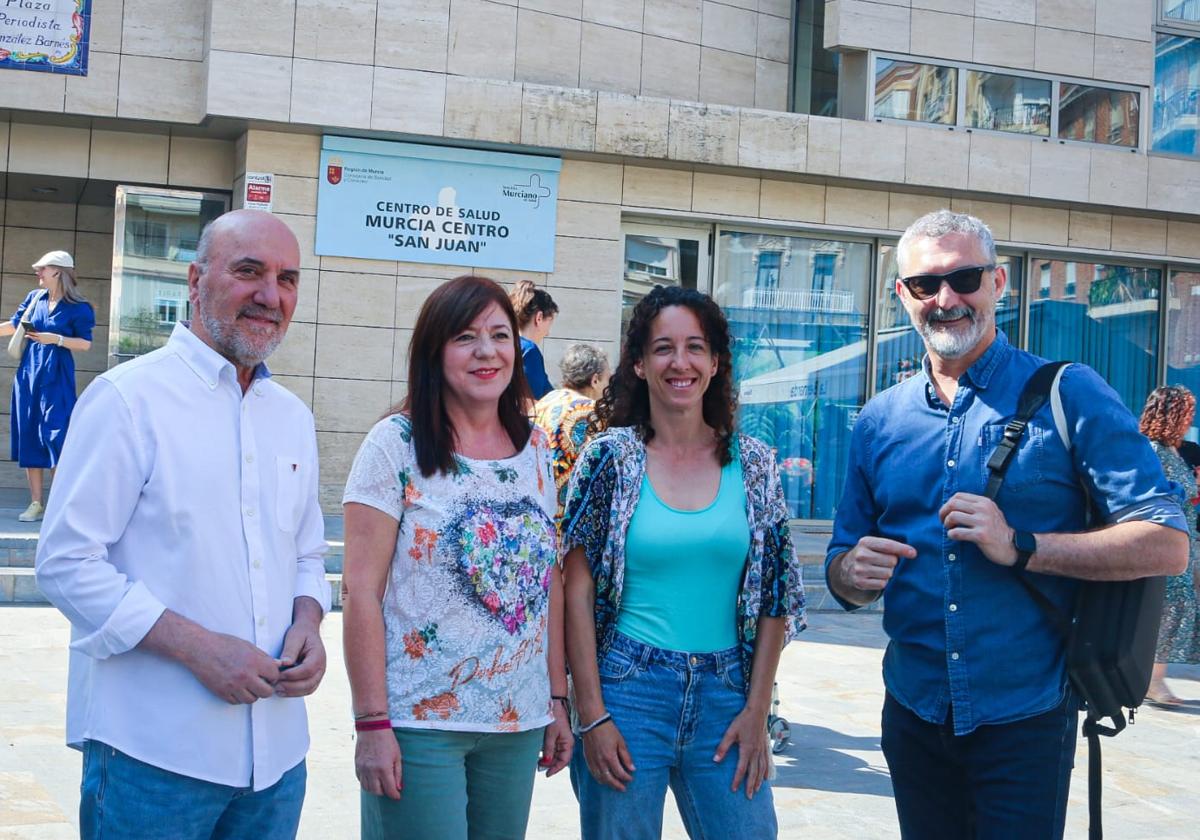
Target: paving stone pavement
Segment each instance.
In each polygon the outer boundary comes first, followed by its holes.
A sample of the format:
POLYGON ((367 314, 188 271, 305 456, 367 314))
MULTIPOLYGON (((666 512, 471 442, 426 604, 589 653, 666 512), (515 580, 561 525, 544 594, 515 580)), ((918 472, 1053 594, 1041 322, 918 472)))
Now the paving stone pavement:
MULTIPOLYGON (((782 713, 792 722, 794 742, 780 759, 775 793, 782 838, 897 838, 886 766, 879 750, 879 711, 882 694, 879 665, 884 643, 879 614, 853 615, 820 612, 810 615, 810 629, 784 652, 779 682, 782 713)), ((80 755, 63 746, 68 625, 59 613, 48 606, 0 606, 0 840, 57 840, 75 837, 80 755)), ((1115 840, 1196 838, 1200 811, 1200 666, 1172 667, 1171 684, 1189 705, 1177 713, 1144 708, 1131 730, 1104 744, 1106 835, 1115 840)), ((324 684, 310 702, 313 746, 309 756, 309 790, 302 818, 301 839, 357 838, 357 789, 353 778, 349 694, 341 656, 341 614, 333 613, 323 629, 331 663, 324 684)), ((537 781, 528 837, 551 840, 578 837, 575 803, 565 774, 537 781)), ((1086 837, 1086 742, 1080 742, 1070 802, 1067 838, 1086 837)), ((670 802, 663 837, 682 838, 686 836, 670 802)))

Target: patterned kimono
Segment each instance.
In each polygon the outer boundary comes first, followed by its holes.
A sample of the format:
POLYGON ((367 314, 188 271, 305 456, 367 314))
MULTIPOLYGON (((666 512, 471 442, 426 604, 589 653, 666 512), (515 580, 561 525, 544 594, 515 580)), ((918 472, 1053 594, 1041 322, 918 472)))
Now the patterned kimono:
MULTIPOLYGON (((560 549, 562 557, 577 546, 584 548, 595 585, 595 614, 598 657, 603 656, 615 636, 624 579, 626 533, 637 505, 646 465, 646 446, 633 428, 612 428, 592 439, 581 452, 568 486, 560 549)), ((786 642, 804 628, 805 601, 800 569, 788 527, 788 512, 773 454, 766 444, 741 434, 738 441, 747 501, 747 519, 751 541, 736 606, 736 627, 748 692, 759 617, 787 617, 786 642)))

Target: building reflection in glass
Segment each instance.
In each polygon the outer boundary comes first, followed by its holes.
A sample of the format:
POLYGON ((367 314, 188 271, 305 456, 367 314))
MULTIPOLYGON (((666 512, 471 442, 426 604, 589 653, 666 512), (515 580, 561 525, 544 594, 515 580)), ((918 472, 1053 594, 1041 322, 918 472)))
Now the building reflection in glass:
MULTIPOLYGON (((1200 397, 1200 271, 1193 270, 1185 271, 1176 270, 1171 272, 1167 305, 1167 384, 1183 385, 1200 397)), ((1190 440, 1200 440, 1200 418, 1196 418, 1188 435, 1190 440)))
POLYGON ((1147 395, 1156 385, 1158 362, 1159 301, 1162 281, 1160 269, 1137 266, 1075 262, 1035 257, 1032 262, 1034 275, 1039 278, 1039 291, 1030 304, 1029 327, 1029 351, 1048 359, 1081 362, 1093 367, 1116 391, 1135 415, 1140 413, 1147 395))
POLYGON ((1029 78, 968 69, 966 79, 966 125, 971 127, 1044 136, 1050 135, 1052 86, 1050 80, 1029 78))
POLYGON ((1152 147, 1154 151, 1191 155, 1200 153, 1197 130, 1200 119, 1200 39, 1159 32, 1156 39, 1152 147))
POLYGON ((875 99, 874 116, 878 117, 954 125, 956 117, 957 68, 879 58, 876 62, 875 99))
POLYGON ((1138 96, 1135 92, 1064 83, 1060 83, 1059 106, 1059 139, 1078 140, 1130 147, 1138 147, 1139 113, 1138 96))
POLYGON ((832 519, 841 492, 849 450, 851 429, 866 398, 866 352, 871 246, 865 243, 760 233, 723 231, 720 238, 720 257, 714 297, 727 314, 734 339, 734 370, 739 392, 741 430, 766 442, 775 449, 791 515, 800 519, 832 519))

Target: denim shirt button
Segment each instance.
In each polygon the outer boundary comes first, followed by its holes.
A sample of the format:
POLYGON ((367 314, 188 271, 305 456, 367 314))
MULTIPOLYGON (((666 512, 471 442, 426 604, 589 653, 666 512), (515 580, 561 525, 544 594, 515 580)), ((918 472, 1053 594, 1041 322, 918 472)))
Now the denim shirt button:
POLYGON ((957 661, 960 657, 959 653, 957 652, 952 652, 951 655, 951 659, 955 661, 957 661))
POLYGON ((955 463, 956 463, 954 459, 949 459, 947 462, 947 466, 951 468, 955 467, 955 463))
POLYGON ((949 611, 953 613, 953 612, 957 612, 958 609, 957 604, 953 603, 949 605, 949 611))
POLYGON ((947 557, 948 561, 952 562, 956 560, 956 554, 954 553, 949 553, 947 557))

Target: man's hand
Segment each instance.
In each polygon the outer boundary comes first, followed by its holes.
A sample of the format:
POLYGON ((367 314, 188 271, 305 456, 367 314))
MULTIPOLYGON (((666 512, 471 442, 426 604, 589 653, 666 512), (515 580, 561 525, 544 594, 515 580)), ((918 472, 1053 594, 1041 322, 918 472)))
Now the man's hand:
POLYGON ((231 635, 208 632, 183 661, 201 683, 216 696, 231 704, 250 704, 272 695, 281 673, 275 660, 251 643, 231 635))
MULTIPOLYGON (((911 559, 916 558, 916 550, 912 546, 883 537, 865 536, 849 551, 842 555, 837 561, 836 582, 841 584, 838 592, 844 597, 857 591, 873 597, 887 586, 900 557, 911 559)), ((863 604, 868 601, 860 599, 863 604)))
POLYGON ((1002 566, 1013 566, 1017 559, 1017 552, 1013 544, 1013 530, 1008 524, 1003 514, 992 500, 987 497, 960 492, 951 497, 939 511, 939 517, 950 539, 976 544, 988 560, 1002 566))
POLYGON ((291 697, 307 696, 316 690, 326 670, 326 653, 318 631, 323 614, 320 607, 315 600, 302 596, 295 601, 293 623, 285 635, 283 647, 279 659, 280 677, 275 689, 278 696, 291 697))

